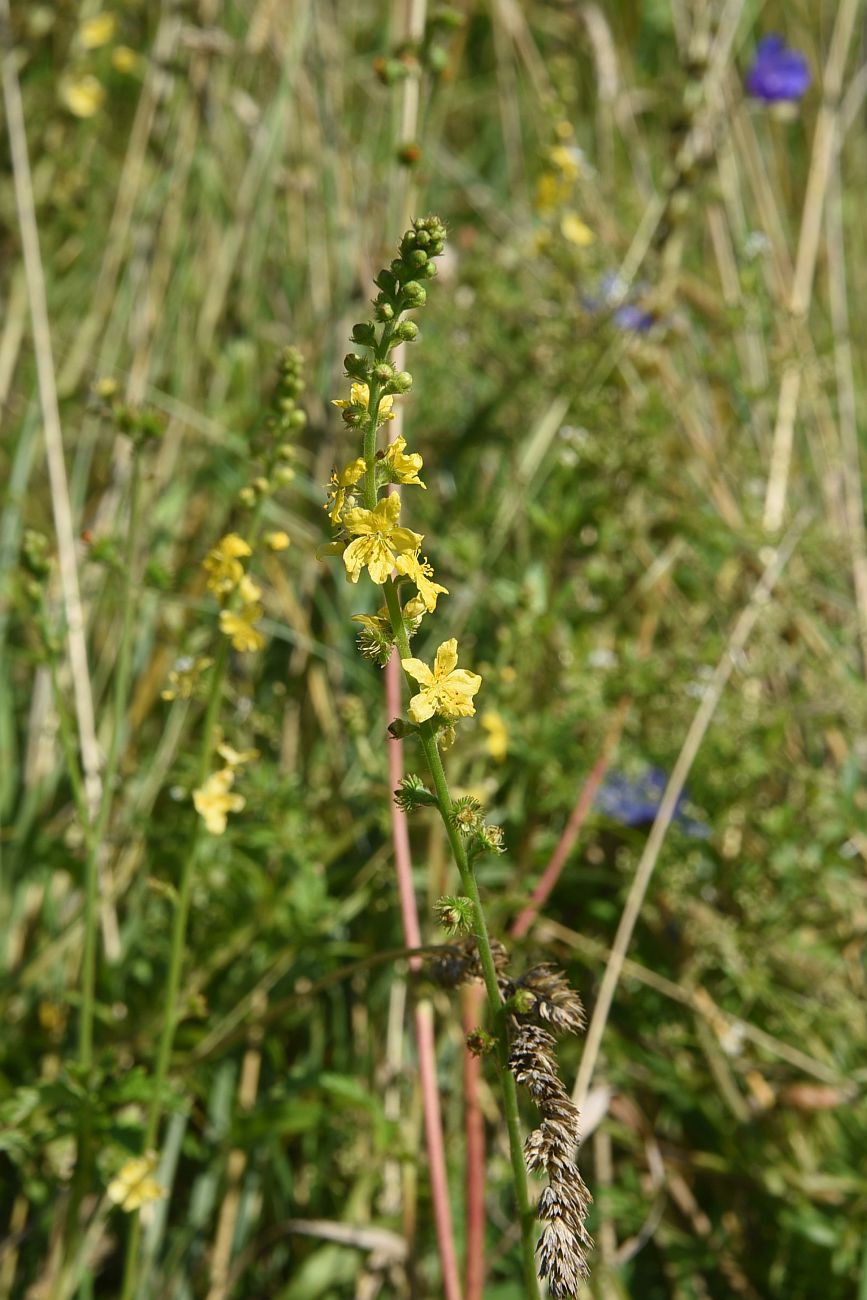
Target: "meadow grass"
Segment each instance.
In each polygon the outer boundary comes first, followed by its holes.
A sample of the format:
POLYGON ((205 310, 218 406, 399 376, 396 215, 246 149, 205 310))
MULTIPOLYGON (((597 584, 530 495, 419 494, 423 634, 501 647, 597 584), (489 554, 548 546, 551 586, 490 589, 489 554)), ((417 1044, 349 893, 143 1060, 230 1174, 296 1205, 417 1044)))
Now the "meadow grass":
MULTIPOLYGON (((411 652, 427 662, 448 634, 484 683, 446 758, 452 795, 479 798, 506 847, 475 866, 488 924, 520 970, 556 961, 588 1007, 588 1036, 560 1045, 560 1074, 583 1110, 582 1176, 593 1193, 590 1296, 662 1298, 867 1296, 864 958, 867 572, 861 477, 866 265, 860 198, 867 172, 859 4, 683 3, 422 5, 319 2, 0 4, 4 95, 0 360, 0 900, 4 1036, 0 1054, 0 1297, 121 1296, 154 1297, 524 1297, 510 1146, 490 1058, 468 1057, 464 1037, 485 1019, 473 987, 449 993, 433 977, 450 944, 437 900, 460 893, 442 821, 424 808, 396 831, 394 719, 400 686, 356 653, 354 616, 382 603, 315 555, 331 534, 321 501, 332 470, 359 452, 330 399, 346 396, 346 342, 410 217, 439 213, 449 245, 419 324, 402 429, 426 465, 411 513, 444 585, 442 636, 421 629, 411 652), (203 560, 257 514, 256 535, 286 533, 288 550, 253 547, 263 649, 242 654, 223 636, 203 560), (774 30, 806 56, 813 84, 788 116, 743 92, 758 37, 774 30), (294 478, 261 460, 280 415, 278 363, 290 344, 303 354, 305 426, 280 431, 294 478), (208 834, 192 798, 218 766, 215 742, 256 752, 221 793, 242 796, 221 834, 208 834)), ((400 762, 419 771, 422 755, 408 735, 400 762)), ((538 1121, 522 1095, 522 1132, 538 1121)))

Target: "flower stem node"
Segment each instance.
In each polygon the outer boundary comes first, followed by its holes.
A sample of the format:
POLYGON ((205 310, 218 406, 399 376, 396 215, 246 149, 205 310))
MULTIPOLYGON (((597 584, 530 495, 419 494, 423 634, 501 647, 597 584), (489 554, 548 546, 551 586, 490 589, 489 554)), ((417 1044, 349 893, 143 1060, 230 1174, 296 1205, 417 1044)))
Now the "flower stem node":
POLYGON ((434 913, 438 924, 452 934, 459 933, 468 934, 472 931, 475 921, 475 908, 471 899, 463 896, 442 896, 434 906, 434 913))

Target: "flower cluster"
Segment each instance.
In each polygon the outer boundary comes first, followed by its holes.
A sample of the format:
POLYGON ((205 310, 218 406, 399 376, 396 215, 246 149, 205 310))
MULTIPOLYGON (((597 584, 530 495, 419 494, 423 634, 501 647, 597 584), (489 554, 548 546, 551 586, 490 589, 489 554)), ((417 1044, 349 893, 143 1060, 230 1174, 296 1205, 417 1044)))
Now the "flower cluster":
POLYGON ((107 93, 104 78, 110 77, 112 72, 127 76, 137 74, 142 64, 140 56, 128 46, 114 43, 117 33, 117 17, 109 11, 99 11, 91 14, 80 23, 72 45, 73 65, 60 80, 58 90, 63 105, 73 116, 84 119, 94 117, 104 105, 107 93))
POLYGON ((221 609, 219 619, 220 630, 231 639, 233 648, 240 652, 254 652, 263 648, 266 640, 255 625, 264 612, 260 600, 262 594, 260 586, 245 572, 242 561, 252 554, 249 544, 237 534, 231 533, 224 536, 207 555, 202 566, 207 576, 206 587, 223 602, 232 601, 232 607, 221 609))
POLYGON ((549 243, 552 232, 557 229, 563 240, 577 248, 586 248, 595 241, 595 235, 575 209, 575 194, 577 183, 588 175, 588 168, 582 152, 574 143, 574 133, 571 123, 564 119, 555 124, 556 143, 545 154, 545 167, 537 179, 535 202, 536 212, 547 225, 538 238, 541 247, 549 243))
POLYGON ((531 1023, 520 1027, 515 1035, 508 1064, 517 1082, 528 1089, 541 1114, 541 1124, 527 1137, 524 1150, 528 1168, 532 1171, 545 1171, 548 1181, 539 1202, 538 1216, 545 1226, 538 1247, 540 1276, 548 1281, 551 1294, 556 1300, 567 1300, 575 1296, 589 1272, 586 1253, 593 1245, 586 1228, 586 1219, 591 1198, 573 1158, 579 1137, 579 1114, 560 1080, 554 1055, 555 1038, 545 1029, 531 1023))
MULTIPOLYGON (((349 397, 333 400, 347 426, 361 434, 364 453, 333 469, 324 506, 338 532, 338 540, 325 550, 341 555, 347 579, 356 584, 365 570, 375 585, 412 586, 414 593, 400 605, 400 632, 411 638, 424 616, 436 611, 438 598, 449 590, 435 579, 433 567, 422 550, 423 536, 401 523, 401 499, 391 485, 426 487, 421 478, 423 457, 409 450, 402 435, 383 447, 377 447, 377 431, 395 417, 395 400, 411 389, 412 375, 395 369, 388 359, 397 345, 417 338, 418 326, 404 314, 426 304, 424 281, 436 274, 435 258, 444 250, 445 230, 436 216, 416 220, 400 242, 398 257, 375 279, 379 292, 373 303, 374 319, 355 324, 351 340, 367 349, 368 355, 348 353, 343 364, 351 383, 349 397)), ((457 666, 457 642, 453 638, 440 644, 432 666, 402 653, 402 667, 422 688, 410 700, 409 716, 415 727, 432 721, 443 734, 454 721, 475 715, 473 698, 482 683, 479 675, 457 666)), ((387 603, 376 613, 353 616, 361 625, 359 644, 363 654, 384 665, 399 633, 387 603)))
POLYGON ((225 832, 229 813, 242 811, 246 802, 244 797, 232 791, 237 771, 246 763, 259 756, 256 749, 238 751, 228 744, 220 743, 217 747, 218 754, 223 758, 225 766, 210 775, 201 787, 193 792, 194 807, 204 821, 206 830, 212 835, 220 835, 225 832))

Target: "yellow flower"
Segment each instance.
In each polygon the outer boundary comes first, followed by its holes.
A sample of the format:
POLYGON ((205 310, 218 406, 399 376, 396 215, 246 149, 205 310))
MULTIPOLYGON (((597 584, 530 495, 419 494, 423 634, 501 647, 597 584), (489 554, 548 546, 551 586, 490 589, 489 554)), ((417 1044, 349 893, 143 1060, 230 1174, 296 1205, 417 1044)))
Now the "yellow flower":
POLYGON ((126 75, 131 75, 138 70, 140 62, 139 55, 132 49, 125 45, 119 45, 113 51, 111 57, 112 65, 117 72, 126 75))
POLYGON ((432 566, 425 560, 420 560, 420 552, 411 553, 407 552, 400 555, 396 558, 395 567, 399 573, 411 579, 416 585, 427 612, 433 612, 436 607, 438 594, 448 594, 448 589, 441 585, 431 581, 433 574, 432 566))
POLYGON ((403 669, 422 686, 422 690, 411 699, 408 712, 414 723, 423 723, 435 714, 451 719, 473 716, 475 712, 472 698, 479 689, 482 680, 479 675, 457 667, 457 641, 453 638, 441 644, 436 653, 433 670, 417 658, 402 659, 403 669))
MULTIPOLYGON (((357 407, 365 410, 369 410, 369 386, 365 383, 353 382, 351 387, 349 400, 341 399, 333 399, 332 404, 339 408, 357 407)), ((381 397, 379 404, 377 416, 377 424, 379 425, 395 418, 393 409, 394 401, 394 395, 388 394, 381 397)))
POLYGON ((482 725, 488 733, 486 743, 489 754, 495 761, 500 762, 504 761, 508 753, 509 735, 505 722, 500 713, 494 710, 489 710, 484 713, 481 718, 482 725))
POLYGON ((407 443, 403 436, 399 436, 388 447, 381 458, 380 463, 388 469, 390 481, 405 484, 411 484, 425 487, 418 476, 423 464, 423 457, 418 453, 403 454, 407 443))
POLYGON ((574 146, 567 146, 562 144, 552 147, 548 155, 551 161, 563 177, 571 181, 577 180, 582 171, 580 151, 574 146))
POLYGON ((349 490, 357 484, 364 474, 366 468, 364 458, 360 457, 348 463, 340 472, 333 470, 327 491, 328 498, 324 508, 330 511, 330 516, 332 523, 340 523, 344 509, 353 498, 349 490))
POLYGON ((107 400, 115 396, 118 391, 118 382, 112 377, 108 376, 104 376, 97 379, 93 385, 93 392, 102 399, 107 400))
POLYGON ((88 50, 97 49, 109 43, 114 36, 116 29, 116 18, 114 14, 104 12, 98 14, 82 23, 78 34, 81 45, 88 50))
POLYGON ((280 552, 288 548, 290 544, 290 539, 288 535, 285 531, 271 531, 264 534, 264 540, 267 548, 273 552, 280 552))
MULTIPOLYGON (((245 606, 251 606, 258 603, 262 594, 262 590, 256 582, 247 574, 243 574, 238 584, 238 592, 241 599, 245 606)), ((261 610, 254 616, 257 618, 261 616, 261 610)))
POLYGON ((259 757, 259 751, 254 748, 238 751, 229 744, 224 742, 217 745, 217 752, 224 758, 230 769, 234 770, 259 757))
POLYGON ((222 538, 218 544, 208 554, 202 566, 209 576, 206 584, 208 589, 221 596, 228 594, 238 585, 244 575, 244 571, 239 559, 251 555, 250 547, 238 534, 230 533, 222 538))
POLYGON ((240 653, 256 652, 262 649, 266 643, 264 635, 253 625, 263 612, 259 605, 246 605, 238 612, 222 609, 219 621, 220 629, 226 636, 230 637, 233 648, 240 653))
POLYGON ((568 212, 563 215, 560 225, 561 233, 565 239, 579 247, 586 247, 593 243, 595 239, 594 233, 581 219, 578 215, 572 212, 568 212))
POLYGON ((89 118, 95 115, 103 105, 106 95, 105 89, 98 79, 91 74, 85 74, 66 80, 61 87, 61 97, 67 109, 74 115, 80 118, 89 118))
POLYGON ((355 508, 347 511, 344 520, 348 532, 357 538, 344 551, 343 558, 347 573, 352 582, 357 582, 363 568, 367 567, 373 582, 380 584, 385 582, 394 566, 397 554, 417 550, 423 540, 422 536, 398 525, 401 507, 399 495, 392 493, 382 498, 373 510, 355 508))
POLYGON ((107 1193, 110 1200, 126 1212, 133 1212, 148 1203, 156 1201, 166 1196, 166 1190, 152 1177, 158 1161, 157 1152, 151 1151, 144 1155, 127 1160, 112 1180, 108 1183, 107 1193))
POLYGON ((210 775, 203 786, 193 792, 194 806, 204 821, 206 829, 210 834, 221 835, 226 829, 228 813, 240 811, 245 805, 245 799, 241 795, 230 793, 235 777, 234 771, 230 768, 224 768, 210 775))

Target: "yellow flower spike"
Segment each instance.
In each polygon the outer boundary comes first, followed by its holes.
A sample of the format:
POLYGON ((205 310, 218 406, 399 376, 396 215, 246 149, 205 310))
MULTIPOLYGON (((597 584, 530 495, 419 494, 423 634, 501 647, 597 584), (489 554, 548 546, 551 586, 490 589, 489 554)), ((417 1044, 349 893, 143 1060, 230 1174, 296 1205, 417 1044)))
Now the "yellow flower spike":
POLYGON ((595 239, 594 233, 581 219, 578 215, 572 212, 566 212, 562 218, 560 225, 561 233, 566 240, 579 247, 586 247, 593 243, 595 239))
POLYGON ((355 537, 343 553, 343 558, 349 579, 356 583, 363 568, 367 567, 372 581, 378 584, 384 583, 395 565, 396 556, 407 551, 417 551, 424 537, 398 525, 401 506, 399 495, 392 493, 382 498, 373 510, 354 508, 345 512, 344 523, 348 532, 355 537))
MULTIPOLYGON (((341 399, 332 399, 332 405, 344 409, 351 407, 357 407, 365 410, 369 409, 370 390, 366 383, 354 382, 351 386, 349 400, 341 399)), ((377 416, 377 425, 395 419, 393 408, 395 397, 391 394, 386 394, 380 398, 377 416)))
POLYGON ((417 477, 423 466, 423 459, 420 453, 403 454, 407 442, 402 435, 396 438, 385 451, 379 462, 388 469, 391 481, 407 485, 418 485, 425 489, 426 485, 417 477))
POLYGON ((413 553, 408 552, 397 556, 394 566, 400 574, 411 579, 415 584, 426 611, 431 613, 436 609, 437 597, 441 594, 448 594, 448 589, 439 584, 432 582, 433 569, 426 559, 422 560, 418 551, 413 553))
POLYGON ((127 1213, 131 1213, 145 1205, 166 1197, 166 1190, 152 1177, 158 1162, 157 1152, 151 1151, 144 1155, 127 1160, 112 1180, 108 1183, 107 1194, 109 1199, 127 1213))
POLYGON ((239 560, 250 556, 251 552, 249 545, 237 534, 230 533, 222 538, 206 557, 202 566, 208 575, 207 588, 219 596, 224 596, 231 592, 239 583, 244 575, 243 567, 239 560))
POLYGON ((104 12, 95 15, 81 24, 78 34, 80 43, 84 49, 91 50, 99 48, 109 43, 114 37, 117 24, 115 14, 104 12))
POLYGON ((329 511, 329 516, 332 522, 336 524, 341 522, 343 512, 351 497, 350 489, 356 486, 363 476, 366 468, 364 457, 359 457, 349 463, 341 470, 332 472, 327 491, 327 499, 324 508, 329 511))
POLYGON ((196 810, 203 819, 207 831, 214 835, 221 835, 226 831, 228 813, 241 811, 245 805, 245 797, 230 792, 235 778, 235 772, 228 767, 211 774, 205 782, 203 786, 193 792, 193 799, 196 810))
POLYGON ((74 116, 84 119, 93 117, 103 105, 106 95, 105 88, 99 80, 90 73, 63 81, 60 90, 61 98, 65 106, 74 116))
POLYGON ((403 669, 423 687, 410 701, 408 712, 413 722, 420 724, 437 714, 448 719, 473 716, 475 712, 473 697, 480 688, 482 679, 480 675, 456 667, 458 658, 457 641, 453 638, 441 644, 436 653, 432 671, 423 661, 414 658, 402 659, 403 669))
POLYGON ((260 651, 266 644, 264 635, 253 625, 262 613, 261 605, 246 606, 239 612, 222 609, 219 620, 220 630, 231 639, 232 647, 240 653, 251 653, 260 651))
POLYGON ((285 531, 271 531, 264 534, 264 541, 267 548, 274 553, 285 551, 290 545, 290 539, 288 535, 285 531))
POLYGON ((495 710, 488 710, 481 717, 481 724, 487 732, 486 746, 489 754, 497 762, 503 762, 508 754, 509 742, 509 733, 502 715, 495 710))

